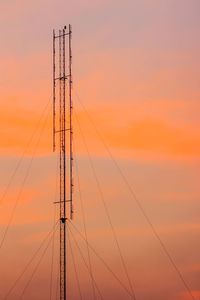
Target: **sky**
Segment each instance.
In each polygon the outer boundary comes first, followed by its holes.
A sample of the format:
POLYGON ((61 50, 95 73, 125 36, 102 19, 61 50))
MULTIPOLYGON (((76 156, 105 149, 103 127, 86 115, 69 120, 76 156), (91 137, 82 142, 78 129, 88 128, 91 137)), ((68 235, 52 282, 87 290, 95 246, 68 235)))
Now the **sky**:
POLYGON ((81 249, 86 262, 88 261, 88 248, 75 229, 76 227, 84 236, 83 210, 89 243, 106 263, 119 280, 113 276, 91 248, 89 252, 93 275, 101 296, 95 287, 96 299, 132 299, 123 287, 130 290, 127 278, 112 229, 115 233, 137 300, 183 300, 200 299, 199 277, 200 273, 200 220, 199 216, 200 206, 199 178, 200 172, 200 121, 199 117, 200 77, 200 21, 199 17, 200 5, 199 0, 76 0, 72 1, 56 0, 37 0, 33 1, 17 0, 0 0, 0 7, 0 167, 0 242, 9 223, 9 229, 0 252, 0 299, 56 300, 58 265, 59 242, 58 227, 46 251, 44 247, 40 250, 9 295, 5 298, 15 282, 58 218, 58 208, 52 203, 58 200, 58 151, 52 152, 52 33, 54 28, 57 32, 65 25, 72 24, 73 123, 74 137, 74 219, 68 234, 67 261, 67 295, 71 300, 81 299, 78 287, 74 261, 83 299, 94 299, 90 276, 79 251, 81 249), (193 296, 190 295, 153 232, 138 204, 139 203, 183 277, 193 296), (44 258, 39 261, 44 250, 44 258), (120 173, 128 182, 129 188, 120 173))

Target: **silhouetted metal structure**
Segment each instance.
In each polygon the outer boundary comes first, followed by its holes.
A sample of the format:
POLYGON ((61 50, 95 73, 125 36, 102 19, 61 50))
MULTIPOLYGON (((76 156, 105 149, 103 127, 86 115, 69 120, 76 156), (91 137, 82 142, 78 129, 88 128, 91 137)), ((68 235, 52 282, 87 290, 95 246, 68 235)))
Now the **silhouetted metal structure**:
POLYGON ((72 93, 71 95, 72 81, 71 66, 72 62, 71 41, 72 32, 70 24, 67 29, 66 26, 56 34, 54 29, 53 34, 53 151, 56 151, 56 145, 58 144, 60 155, 60 200, 57 202, 60 206, 60 300, 66 300, 66 223, 68 219, 72 219, 73 214, 72 197, 73 188, 72 169, 73 154, 72 149, 72 93), (57 93, 58 95, 59 101, 57 101, 57 93), (66 149, 68 154, 66 157, 66 149), (59 137, 57 140, 57 133, 59 137))

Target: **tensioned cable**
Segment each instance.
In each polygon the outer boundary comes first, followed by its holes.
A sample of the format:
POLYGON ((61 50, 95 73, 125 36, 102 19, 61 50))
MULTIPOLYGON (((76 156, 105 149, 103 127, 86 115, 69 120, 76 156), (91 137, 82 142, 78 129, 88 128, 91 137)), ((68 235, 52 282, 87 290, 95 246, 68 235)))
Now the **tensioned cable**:
MULTIPOLYGON (((86 240, 88 240, 87 230, 86 227, 85 212, 83 202, 81 190, 80 181, 78 165, 76 159, 77 159, 76 155, 75 146, 75 141, 73 142, 74 148, 74 158, 75 166, 77 177, 78 186, 79 198, 81 206, 82 217, 84 228, 84 232, 86 240)), ((95 289, 93 279, 92 281, 93 276, 93 272, 91 262, 90 253, 89 249, 88 244, 86 244, 88 259, 89 267, 91 275, 90 275, 92 287, 93 296, 94 300, 96 298, 95 293, 95 289)))
POLYGON ((91 168, 98 188, 101 200, 103 204, 104 209, 106 213, 107 218, 116 244, 119 254, 123 269, 127 278, 130 289, 131 290, 133 299, 136 300, 135 292, 131 281, 128 272, 126 264, 124 259, 122 253, 117 237, 109 212, 108 208, 105 201, 104 195, 102 191, 100 183, 98 179, 90 153, 81 127, 80 124, 80 123, 75 113, 74 114, 78 124, 79 130, 81 134, 83 142, 85 146, 88 156, 91 168))
MULTIPOLYGON (((19 298, 19 300, 21 300, 23 298, 24 294, 25 293, 33 278, 41 262, 45 255, 47 250, 50 245, 51 241, 53 237, 53 235, 52 235, 49 241, 42 254, 39 260, 32 273, 23 290, 19 298)), ((57 226, 57 223, 56 224, 57 226)))
POLYGON ((3 245, 7 234, 12 221, 17 207, 19 201, 24 187, 26 182, 29 175, 33 160, 38 146, 41 139, 42 134, 45 127, 48 116, 48 112, 44 121, 42 129, 41 129, 39 137, 34 149, 33 152, 32 156, 25 174, 22 184, 20 189, 16 200, 11 213, 8 223, 4 231, 3 236, 0 243, 0 249, 1 249, 3 245))
POLYGON ((153 224, 145 211, 142 205, 136 196, 136 195, 133 189, 129 183, 126 177, 122 171, 114 157, 111 152, 108 146, 103 138, 89 113, 80 99, 80 98, 76 92, 77 99, 83 108, 87 116, 94 128, 101 141, 110 157, 119 173, 126 185, 142 214, 146 220, 152 231, 154 235, 159 242, 161 247, 169 260, 174 269, 175 270, 184 286, 191 298, 191 299, 195 300, 195 299, 189 286, 185 280, 182 274, 169 252, 165 245, 161 239, 153 224))
MULTIPOLYGON (((55 232, 53 233, 52 246, 52 252, 51 263, 50 280, 50 300, 52 299, 52 292, 53 284, 52 286, 53 274, 54 258, 54 244, 55 236, 55 232)), ((56 202, 57 195, 58 179, 58 161, 57 159, 56 170, 56 180, 55 189, 54 202, 56 202)), ((56 219, 56 205, 54 205, 54 221, 53 221, 55 225, 56 219)))
POLYGON ((56 227, 58 223, 58 220, 55 225, 51 231, 49 231, 45 238, 44 238, 42 242, 34 253, 30 260, 28 262, 25 266, 21 273, 17 278, 7 293, 3 299, 4 300, 6 300, 8 297, 12 292, 15 288, 17 284, 23 276, 27 270, 28 268, 31 264, 41 249, 51 234, 53 234, 56 229, 56 227))
MULTIPOLYGON (((84 263, 87 269, 90 276, 91 276, 90 270, 88 265, 87 264, 87 263, 79 246, 72 231, 71 230, 69 225, 68 227, 70 232, 72 236, 74 242, 77 248, 84 263)), ((98 292, 100 297, 102 300, 104 299, 100 291, 94 278, 95 277, 91 277, 91 278, 93 281, 97 291, 98 292)), ((71 220, 70 223, 72 224, 71 220)), ((85 239, 84 240, 85 242, 85 239)))
POLYGON ((34 130, 29 140, 28 141, 26 146, 21 156, 18 161, 16 166, 10 178, 2 196, 0 200, 0 204, 2 204, 3 201, 7 194, 9 188, 22 162, 26 152, 30 145, 39 127, 41 121, 45 113, 47 108, 48 108, 52 95, 51 95, 41 114, 35 129, 34 130))
MULTIPOLYGON (((52 285, 53 273, 54 257, 54 244, 55 232, 54 230, 52 241, 52 253, 51 260, 50 279, 50 300, 52 299, 52 285)), ((53 223, 55 224, 56 216, 56 206, 54 206, 54 219, 53 223)))
POLYGON ((75 261, 74 256, 72 249, 70 236, 69 234, 70 230, 69 232, 69 227, 67 223, 68 238, 69 246, 71 255, 74 268, 75 275, 78 289, 80 298, 81 300, 83 299, 81 290, 80 285, 80 281, 79 281, 77 269, 75 261))
POLYGON ((59 284, 59 263, 61 262, 58 262, 57 275, 56 285, 56 289, 55 300, 57 300, 58 296, 59 284))
POLYGON ((105 261, 97 252, 87 241, 86 240, 82 233, 78 230, 76 226, 69 220, 70 223, 75 230, 85 243, 88 243, 88 244, 89 247, 92 251, 98 258, 103 264, 107 270, 111 275, 112 273, 112 275, 121 286, 132 299, 133 295, 132 294, 117 276, 108 265, 105 261))

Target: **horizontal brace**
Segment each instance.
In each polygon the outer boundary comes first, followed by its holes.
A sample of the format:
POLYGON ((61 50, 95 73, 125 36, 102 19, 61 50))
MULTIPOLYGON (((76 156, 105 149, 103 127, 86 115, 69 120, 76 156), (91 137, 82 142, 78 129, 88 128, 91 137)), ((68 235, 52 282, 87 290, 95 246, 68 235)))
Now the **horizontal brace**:
POLYGON ((67 33, 55 36, 53 37, 56 38, 57 38, 65 36, 70 34, 71 32, 72 31, 68 32, 67 33))
POLYGON ((68 129, 55 131, 55 133, 64 132, 65 131, 69 131, 70 129, 71 128, 66 128, 68 129))
POLYGON ((52 203, 55 204, 56 204, 68 202, 73 202, 70 200, 67 200, 63 201, 58 201, 52 203))
POLYGON ((54 80, 59 80, 68 79, 66 78, 70 77, 70 75, 67 75, 64 77, 65 76, 61 77, 54 78, 54 80))

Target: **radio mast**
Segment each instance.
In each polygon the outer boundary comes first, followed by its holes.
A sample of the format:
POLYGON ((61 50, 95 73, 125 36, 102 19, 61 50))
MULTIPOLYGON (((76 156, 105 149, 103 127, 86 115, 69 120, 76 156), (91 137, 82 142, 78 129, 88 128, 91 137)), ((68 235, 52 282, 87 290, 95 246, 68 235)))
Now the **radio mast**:
POLYGON ((56 34, 54 29, 53 32, 53 151, 55 151, 58 145, 60 156, 60 197, 58 203, 60 207, 60 300, 66 300, 66 222, 72 219, 73 215, 72 194, 73 190, 72 167, 73 156, 72 149, 72 97, 71 93, 72 83, 71 65, 72 61, 71 44, 71 38, 72 34, 71 25, 67 28, 66 26, 56 34), (57 93, 58 95, 59 101, 57 101, 57 93), (66 149, 68 155, 66 157, 66 149), (59 137, 57 140, 57 133, 59 137))

